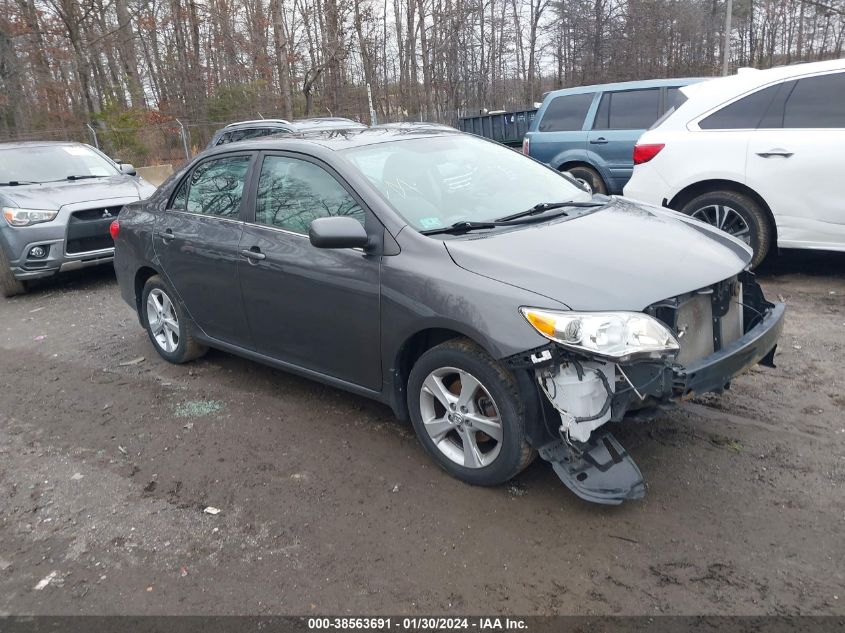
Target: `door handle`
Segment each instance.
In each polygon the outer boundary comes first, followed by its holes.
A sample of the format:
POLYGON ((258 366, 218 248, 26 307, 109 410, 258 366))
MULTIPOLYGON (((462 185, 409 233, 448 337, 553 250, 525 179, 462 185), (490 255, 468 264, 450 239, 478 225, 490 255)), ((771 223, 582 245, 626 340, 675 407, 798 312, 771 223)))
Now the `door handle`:
POLYGON ((607 139, 603 137, 599 137, 600 138, 590 139, 589 143, 593 144, 607 144, 608 140, 607 139))
POLYGON ((163 231, 157 232, 164 242, 168 242, 176 238, 175 236, 170 228, 168 228, 163 231))
POLYGON ((243 256, 247 257, 250 261, 250 263, 266 259, 266 255, 260 251, 257 247, 252 247, 252 249, 245 249, 240 251, 243 256))
POLYGON ((757 155, 764 158, 768 158, 778 156, 785 158, 791 157, 794 153, 785 150, 779 149, 773 149, 766 152, 758 152, 757 155))

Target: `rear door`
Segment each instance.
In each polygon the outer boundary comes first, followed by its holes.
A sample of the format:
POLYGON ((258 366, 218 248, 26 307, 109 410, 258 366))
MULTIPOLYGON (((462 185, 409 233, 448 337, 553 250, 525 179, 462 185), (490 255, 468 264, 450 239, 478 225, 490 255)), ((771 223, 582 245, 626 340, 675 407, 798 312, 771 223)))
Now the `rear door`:
POLYGON ((779 97, 771 104, 758 129, 751 132, 747 156, 747 184, 764 198, 776 218, 779 246, 791 247, 845 248, 845 207, 841 192, 841 182, 845 165, 845 72, 839 72, 801 78, 782 84, 779 97))
POLYGON ((192 319, 207 335, 224 342, 244 346, 249 342, 248 328, 242 302, 238 277, 238 247, 243 229, 241 210, 245 185, 254 153, 243 152, 212 157, 197 164, 180 184, 156 225, 154 248, 166 277, 177 293, 192 319))
POLYGON ((633 173, 633 149, 636 142, 645 130, 649 128, 659 117, 661 104, 661 88, 654 88, 608 92, 603 93, 588 139, 588 151, 598 156, 597 164, 603 166, 611 181, 608 184, 612 192, 620 192, 633 173))
POLYGON ((556 168, 566 159, 564 155, 568 152, 577 155, 577 159, 582 160, 586 149, 587 116, 594 102, 595 92, 581 94, 561 95, 553 98, 544 110, 536 131, 529 136, 530 140, 529 152, 532 157, 556 168))
POLYGON ((380 256, 369 254, 360 249, 319 249, 312 246, 307 235, 310 222, 319 217, 342 215, 356 218, 372 233, 377 222, 353 193, 327 166, 298 154, 268 153, 263 157, 240 246, 240 281, 254 349, 272 358, 354 384, 377 390, 381 388, 380 330, 380 256))

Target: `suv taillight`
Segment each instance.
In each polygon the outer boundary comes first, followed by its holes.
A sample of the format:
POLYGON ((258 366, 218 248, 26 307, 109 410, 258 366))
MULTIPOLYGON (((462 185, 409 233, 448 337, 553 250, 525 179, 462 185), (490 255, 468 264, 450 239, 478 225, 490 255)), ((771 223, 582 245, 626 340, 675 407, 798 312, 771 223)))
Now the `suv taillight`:
POLYGON ((522 143, 522 152, 524 155, 528 156, 530 155, 529 150, 530 141, 528 137, 524 137, 522 143))
POLYGON ((645 163, 653 159, 665 146, 665 144, 636 144, 633 151, 633 161, 634 165, 645 163))

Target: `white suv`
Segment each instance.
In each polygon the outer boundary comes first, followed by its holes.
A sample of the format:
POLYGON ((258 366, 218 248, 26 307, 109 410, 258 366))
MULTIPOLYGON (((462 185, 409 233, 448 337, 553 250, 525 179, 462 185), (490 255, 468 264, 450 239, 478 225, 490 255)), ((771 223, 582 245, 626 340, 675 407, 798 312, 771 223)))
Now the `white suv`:
POLYGON ((736 75, 681 88, 688 100, 667 115, 641 136, 634 151, 634 172, 623 193, 628 197, 675 209, 713 225, 746 241, 755 251, 753 267, 762 261, 773 243, 779 247, 845 251, 845 205, 841 189, 845 181, 845 59, 763 70, 743 69, 736 75))

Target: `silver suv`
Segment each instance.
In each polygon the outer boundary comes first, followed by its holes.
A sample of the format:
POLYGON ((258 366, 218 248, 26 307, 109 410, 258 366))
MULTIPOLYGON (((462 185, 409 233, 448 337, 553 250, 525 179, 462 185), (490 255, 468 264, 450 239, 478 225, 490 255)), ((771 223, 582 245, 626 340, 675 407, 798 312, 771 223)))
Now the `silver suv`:
POLYGON ((108 226, 125 204, 147 198, 155 191, 154 187, 138 176, 132 165, 114 162, 96 149, 85 144, 69 142, 0 143, 0 292, 6 297, 24 293, 29 280, 51 276, 59 272, 113 261, 114 250, 108 226))

